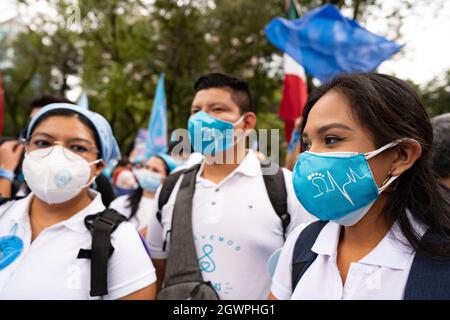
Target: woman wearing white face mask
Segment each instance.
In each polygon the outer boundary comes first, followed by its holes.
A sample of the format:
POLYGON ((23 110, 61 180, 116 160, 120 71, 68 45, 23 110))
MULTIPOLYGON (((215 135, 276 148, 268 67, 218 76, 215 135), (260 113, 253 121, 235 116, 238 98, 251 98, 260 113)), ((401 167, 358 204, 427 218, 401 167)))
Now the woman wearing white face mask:
POLYGON ((282 251, 273 279, 270 299, 394 299, 450 299, 450 205, 439 186, 431 166, 432 128, 424 107, 417 95, 404 81, 387 75, 370 73, 342 75, 313 92, 305 108, 302 129, 302 151, 293 170, 293 185, 298 200, 307 210, 321 220, 307 225, 301 225, 291 233, 282 251))
POLYGON ((177 166, 174 160, 169 156, 165 154, 158 154, 158 155, 150 157, 142 168, 132 170, 135 175, 139 184, 139 188, 132 192, 131 194, 118 197, 111 203, 110 208, 114 209, 128 218, 130 222, 132 222, 145 238, 146 234, 146 229, 149 219, 149 215, 152 214, 153 206, 156 191, 166 178, 177 166))
MULTIPOLYGON (((0 209, 0 299, 86 299, 99 298, 90 289, 92 277, 101 277, 105 275, 91 275, 91 260, 82 256, 81 252, 91 249, 93 237, 86 226, 85 217, 105 211, 100 194, 89 188, 106 163, 110 163, 120 157, 120 152, 110 127, 106 120, 100 115, 72 104, 53 104, 42 108, 29 124, 25 144, 26 151, 23 166, 25 179, 32 192, 28 197, 3 204, 0 209)), ((100 296, 104 299, 153 299, 155 294, 155 271, 144 246, 134 226, 127 222, 123 222, 111 233, 111 244, 114 249, 107 266, 107 293, 100 296)))

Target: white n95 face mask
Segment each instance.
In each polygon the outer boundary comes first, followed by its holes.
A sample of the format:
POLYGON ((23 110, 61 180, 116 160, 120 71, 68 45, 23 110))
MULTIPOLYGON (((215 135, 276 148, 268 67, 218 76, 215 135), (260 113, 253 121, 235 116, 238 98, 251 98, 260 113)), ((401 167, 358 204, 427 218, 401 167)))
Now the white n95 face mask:
POLYGON ((92 184, 96 177, 95 175, 89 182, 91 171, 90 165, 100 163, 101 159, 88 163, 88 161, 82 157, 61 146, 53 146, 50 154, 42 157, 43 150, 35 150, 25 154, 22 168, 25 180, 33 193, 41 200, 49 204, 56 204, 63 203, 72 199, 80 193, 82 189, 92 184), (66 155, 71 155, 69 160, 66 155))

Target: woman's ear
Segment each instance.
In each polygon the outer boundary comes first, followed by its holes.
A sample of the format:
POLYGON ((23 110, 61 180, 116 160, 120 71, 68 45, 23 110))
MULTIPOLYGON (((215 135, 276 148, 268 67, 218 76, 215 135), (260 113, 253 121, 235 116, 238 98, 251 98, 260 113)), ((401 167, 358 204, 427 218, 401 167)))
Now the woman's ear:
POLYGON ((420 144, 416 140, 410 139, 406 139, 400 143, 397 147, 397 153, 394 159, 391 169, 391 176, 399 176, 407 170, 411 168, 414 164, 420 157, 422 153, 422 148, 420 144))
POLYGON ((98 176, 104 168, 106 164, 105 163, 103 160, 101 161, 95 165, 95 176, 98 176))

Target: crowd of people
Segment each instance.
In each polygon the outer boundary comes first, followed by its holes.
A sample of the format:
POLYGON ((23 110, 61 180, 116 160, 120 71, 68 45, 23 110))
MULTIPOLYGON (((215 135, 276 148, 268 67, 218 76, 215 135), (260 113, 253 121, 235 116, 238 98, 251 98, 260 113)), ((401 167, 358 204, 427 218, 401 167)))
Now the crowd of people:
POLYGON ((375 73, 342 74, 311 93, 303 115, 297 120, 283 168, 249 147, 246 138, 258 123, 255 108, 247 83, 236 77, 218 73, 201 76, 194 85, 190 116, 187 125, 190 140, 182 154, 175 148, 182 140, 172 141, 168 152, 136 157, 132 154, 122 156, 108 121, 100 114, 77 106, 66 99, 46 95, 32 102, 27 128, 19 133, 19 139, 1 139, 0 151, 0 299, 217 299, 226 300, 301 299, 450 299, 450 113, 430 119, 419 97, 406 82, 392 76, 375 73))

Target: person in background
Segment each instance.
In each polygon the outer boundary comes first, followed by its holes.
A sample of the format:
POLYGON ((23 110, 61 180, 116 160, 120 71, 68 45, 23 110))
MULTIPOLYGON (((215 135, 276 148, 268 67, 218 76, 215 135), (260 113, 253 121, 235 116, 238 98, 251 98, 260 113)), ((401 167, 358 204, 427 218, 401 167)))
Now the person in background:
POLYGON ((446 192, 450 198, 450 113, 446 113, 432 118, 431 122, 433 126, 434 137, 433 144, 432 152, 433 164, 434 169, 437 174, 439 178, 439 182, 446 192))
POLYGON ((116 195, 120 196, 127 195, 131 193, 138 188, 138 183, 132 171, 132 164, 127 157, 123 157, 123 158, 119 160, 117 164, 112 173, 113 183, 116 195))
POLYGON ((127 217, 129 221, 133 223, 145 238, 147 232, 146 228, 149 220, 149 216, 152 212, 155 199, 155 193, 159 186, 163 183, 165 179, 177 166, 174 160, 169 156, 165 154, 159 154, 149 158, 142 166, 137 164, 133 170, 139 184, 138 188, 129 194, 118 197, 110 204, 110 208, 114 209, 127 217))

